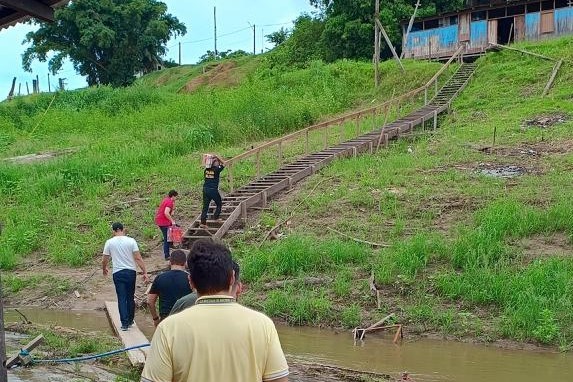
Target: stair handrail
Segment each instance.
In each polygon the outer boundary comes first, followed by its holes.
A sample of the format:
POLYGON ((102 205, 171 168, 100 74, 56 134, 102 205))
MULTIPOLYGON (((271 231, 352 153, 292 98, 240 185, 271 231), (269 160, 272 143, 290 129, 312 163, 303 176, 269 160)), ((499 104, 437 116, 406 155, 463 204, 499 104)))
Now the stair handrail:
POLYGON ((227 168, 227 176, 231 191, 234 191, 232 166, 241 160, 257 155, 257 177, 259 177, 260 157, 260 153, 265 149, 275 146, 279 146, 279 161, 282 161, 282 145, 283 143, 305 135, 306 139, 305 150, 308 155, 308 133, 315 130, 320 130, 334 126, 338 126, 343 123, 354 120, 357 125, 357 131, 361 118, 365 115, 371 115, 376 116, 379 110, 383 110, 387 113, 394 103, 400 105, 404 99, 412 98, 424 91, 425 104, 428 104, 428 89, 435 83, 435 93, 438 94, 438 82, 439 78, 456 58, 459 58, 461 53, 466 49, 465 45, 460 45, 459 47, 450 58, 426 84, 401 95, 386 101, 381 104, 343 115, 339 117, 318 123, 270 141, 248 150, 225 161, 227 168))

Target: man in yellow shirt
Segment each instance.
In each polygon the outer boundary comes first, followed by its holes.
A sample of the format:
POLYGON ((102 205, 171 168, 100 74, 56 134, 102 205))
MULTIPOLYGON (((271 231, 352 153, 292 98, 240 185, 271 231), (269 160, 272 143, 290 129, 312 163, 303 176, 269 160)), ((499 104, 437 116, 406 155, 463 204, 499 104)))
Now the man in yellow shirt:
POLYGON ((226 247, 211 240, 199 240, 194 243, 188 258, 188 266, 190 273, 190 282, 197 291, 199 297, 195 305, 177 314, 169 316, 159 324, 152 340, 151 347, 141 378, 142 382, 258 382, 265 381, 288 382, 288 368, 274 324, 267 316, 238 304, 231 295, 231 289, 235 282, 231 253, 226 247))

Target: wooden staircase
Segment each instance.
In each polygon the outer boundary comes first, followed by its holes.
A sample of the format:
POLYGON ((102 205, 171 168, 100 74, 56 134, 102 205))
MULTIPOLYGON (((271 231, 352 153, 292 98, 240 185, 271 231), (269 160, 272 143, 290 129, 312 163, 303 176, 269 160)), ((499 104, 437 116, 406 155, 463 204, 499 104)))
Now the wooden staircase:
MULTIPOLYGON (((471 63, 461 65, 454 75, 450 78, 433 99, 424 106, 406 116, 375 130, 321 151, 304 156, 293 162, 283 166, 276 171, 263 176, 240 188, 226 195, 223 199, 223 207, 220 221, 207 220, 207 229, 199 228, 200 220, 200 214, 185 233, 183 243, 184 247, 189 248, 195 240, 203 238, 222 238, 235 222, 241 218, 246 219, 249 208, 255 206, 265 206, 272 196, 290 187, 294 184, 319 170, 337 158, 342 157, 356 156, 360 153, 367 152, 371 153, 375 151, 380 142, 386 143, 392 139, 397 139, 401 135, 411 132, 417 126, 431 122, 436 129, 438 115, 449 109, 452 101, 467 85, 475 71, 476 65, 471 63)), ((209 217, 214 211, 213 204, 209 209, 209 217)))

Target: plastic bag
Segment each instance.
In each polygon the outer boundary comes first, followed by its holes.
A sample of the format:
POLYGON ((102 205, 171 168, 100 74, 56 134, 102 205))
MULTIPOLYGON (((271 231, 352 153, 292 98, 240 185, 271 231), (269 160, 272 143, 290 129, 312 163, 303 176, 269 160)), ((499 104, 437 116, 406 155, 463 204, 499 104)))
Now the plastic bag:
POLYGON ((177 225, 173 225, 168 228, 167 237, 168 235, 168 242, 172 242, 173 246, 177 246, 181 244, 182 240, 183 233, 182 229, 178 226, 177 225))

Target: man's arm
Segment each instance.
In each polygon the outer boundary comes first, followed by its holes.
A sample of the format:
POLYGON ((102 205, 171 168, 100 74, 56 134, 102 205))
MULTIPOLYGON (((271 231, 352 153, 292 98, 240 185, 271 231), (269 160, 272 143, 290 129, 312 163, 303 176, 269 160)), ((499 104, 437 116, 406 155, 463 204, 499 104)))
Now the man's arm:
POLYGON ((156 326, 159 324, 160 320, 156 307, 156 302, 159 294, 151 293, 151 291, 148 295, 148 304, 149 310, 152 316, 154 326, 156 326))
POLYGON ((105 254, 103 254, 102 265, 103 274, 105 277, 108 273, 108 268, 107 268, 109 261, 110 256, 105 254))
POLYGON ((149 277, 146 270, 145 263, 144 263, 140 253, 139 251, 135 251, 133 254, 134 258, 135 261, 143 273, 143 278, 145 282, 149 282, 149 277))

